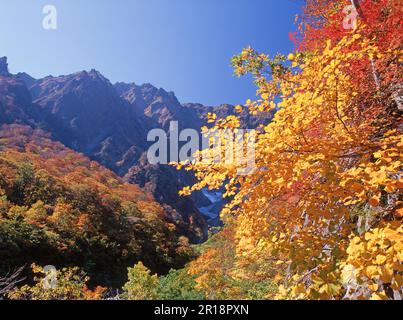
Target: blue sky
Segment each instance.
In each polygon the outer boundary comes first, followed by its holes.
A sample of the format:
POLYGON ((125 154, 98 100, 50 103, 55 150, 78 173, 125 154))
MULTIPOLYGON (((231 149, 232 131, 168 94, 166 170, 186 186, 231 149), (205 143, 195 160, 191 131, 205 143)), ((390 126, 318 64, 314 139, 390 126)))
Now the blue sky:
POLYGON ((175 92, 181 102, 198 102, 210 105, 225 103, 239 104, 255 96, 255 88, 249 78, 239 79, 234 76, 229 59, 249 45, 260 51, 272 54, 279 52, 286 53, 294 48, 288 37, 288 33, 295 30, 294 19, 301 6, 301 0, 26 0, 0 0, 0 56, 8 56, 10 69, 13 73, 24 71, 38 78, 51 74, 55 76, 94 68, 100 71, 113 82, 120 81, 152 84, 175 92), (58 30, 43 30, 42 25, 42 8, 48 4, 55 5, 58 13, 58 30))

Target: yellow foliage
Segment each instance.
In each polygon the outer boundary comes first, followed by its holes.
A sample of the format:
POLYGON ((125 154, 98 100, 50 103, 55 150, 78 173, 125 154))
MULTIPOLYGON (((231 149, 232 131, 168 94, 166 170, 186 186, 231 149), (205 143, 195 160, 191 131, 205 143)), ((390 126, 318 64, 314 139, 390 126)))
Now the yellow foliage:
MULTIPOLYGON (((368 63, 368 55, 387 57, 391 54, 378 48, 362 35, 357 33, 333 46, 330 40, 324 50, 304 57, 299 72, 290 71, 272 75, 270 80, 264 78, 257 72, 257 83, 263 99, 281 96, 282 100, 272 122, 264 127, 258 134, 255 146, 257 170, 248 176, 237 176, 237 167, 208 162, 182 163, 189 170, 195 170, 198 181, 193 187, 184 189, 183 195, 207 187, 214 189, 224 185, 231 200, 222 213, 223 218, 234 217, 233 229, 235 237, 236 267, 239 273, 253 265, 259 277, 274 277, 262 262, 269 257, 273 257, 288 266, 289 275, 285 277, 276 298, 309 298, 320 299, 357 298, 392 298, 387 288, 395 290, 395 296, 403 293, 401 287, 402 257, 401 220, 384 224, 385 217, 401 219, 401 211, 398 198, 403 183, 401 177, 401 150, 403 137, 398 129, 389 128, 394 120, 385 110, 384 106, 376 102, 364 111, 361 105, 361 83, 348 71, 351 65, 368 63), (364 236, 359 235, 365 223, 366 232, 364 236), (357 209, 361 213, 357 216, 353 214, 357 209), (366 209, 370 216, 364 215, 366 209)), ((239 66, 259 65, 264 61, 261 56, 248 49, 240 55, 246 62, 239 66)), ((217 119, 211 114, 210 119, 216 125, 211 129, 234 128, 235 119, 217 119)), ((253 115, 256 110, 264 111, 267 101, 249 101, 245 104, 253 115)), ((216 252, 210 251, 192 265, 208 265, 216 252)), ((198 280, 200 286, 211 285, 204 274, 198 280)), ((213 273, 215 281, 219 281, 222 271, 218 266, 213 273)), ((224 146, 218 146, 218 152, 225 152, 224 146)), ((377 95, 375 85, 371 94, 377 95)), ((288 60, 296 60, 292 53, 288 60)))

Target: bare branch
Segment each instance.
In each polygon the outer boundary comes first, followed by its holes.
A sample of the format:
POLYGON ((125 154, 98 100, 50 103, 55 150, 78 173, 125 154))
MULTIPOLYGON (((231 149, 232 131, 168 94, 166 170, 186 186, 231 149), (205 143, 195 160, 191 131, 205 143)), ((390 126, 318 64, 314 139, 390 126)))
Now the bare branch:
POLYGON ((0 298, 9 292, 16 287, 17 284, 21 282, 25 279, 25 277, 21 277, 21 274, 25 267, 26 266, 22 266, 14 271, 9 273, 2 277, 0 277, 0 298))

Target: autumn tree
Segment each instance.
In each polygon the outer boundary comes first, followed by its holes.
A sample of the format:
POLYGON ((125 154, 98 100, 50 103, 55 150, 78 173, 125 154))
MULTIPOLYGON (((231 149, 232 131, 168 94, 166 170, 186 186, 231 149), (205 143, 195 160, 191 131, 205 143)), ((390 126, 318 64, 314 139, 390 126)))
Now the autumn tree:
MULTIPOLYGON (((276 112, 272 122, 259 128, 255 145, 257 170, 246 176, 238 176, 236 164, 225 165, 205 156, 212 161, 196 161, 179 165, 195 171, 199 181, 193 187, 182 190, 184 195, 206 187, 214 189, 224 185, 231 200, 222 212, 223 221, 233 221, 226 226, 235 233, 237 277, 270 278, 272 269, 262 262, 275 257, 278 273, 274 278, 280 283, 278 295, 269 294, 266 298, 359 299, 400 299, 402 294, 402 269, 403 237, 401 190, 403 183, 401 176, 401 152, 403 144, 401 132, 401 111, 396 94, 396 88, 401 81, 399 69, 402 57, 389 28, 385 32, 376 24, 382 20, 387 27, 399 14, 398 1, 365 1, 366 5, 359 9, 368 17, 359 21, 356 29, 331 33, 329 26, 342 24, 340 10, 344 2, 332 2, 332 7, 308 7, 315 19, 322 19, 315 27, 322 36, 314 38, 312 29, 303 29, 301 48, 286 57, 280 54, 272 58, 248 48, 233 59, 236 74, 240 76, 250 72, 254 76, 260 98, 256 101, 247 101, 246 106, 251 113, 276 112), (250 272, 252 264, 258 267, 250 272)), ((218 271, 209 267, 220 253, 207 250, 195 264, 194 273, 199 275, 199 286, 207 285, 218 271)), ((210 114, 211 130, 236 129, 236 119, 220 119, 210 114)), ((223 144, 201 151, 196 157, 212 153, 225 154, 227 148, 223 144)))
POLYGON ((1 126, 0 132, 0 276, 23 265, 29 265, 34 262, 40 265, 52 265, 69 268, 78 267, 90 277, 89 284, 93 286, 99 285, 120 288, 125 283, 127 267, 141 260, 155 273, 163 274, 168 273, 171 268, 182 268, 194 255, 187 238, 179 236, 175 225, 170 222, 168 215, 150 194, 145 193, 138 186, 125 183, 111 171, 106 169, 99 164, 67 148, 60 143, 51 140, 47 134, 40 130, 35 130, 30 127, 15 124, 1 126))
POLYGON ((42 267, 32 264, 32 271, 35 275, 35 283, 33 286, 25 285, 19 288, 14 289, 8 293, 8 298, 14 300, 100 300, 105 292, 105 288, 97 287, 93 290, 91 290, 86 286, 89 278, 86 274, 77 268, 64 268, 61 270, 55 271, 53 283, 51 283, 46 279, 50 274, 42 267))
POLYGON ((132 268, 128 268, 128 281, 123 288, 125 292, 125 297, 129 300, 152 300, 156 298, 155 290, 158 283, 158 275, 152 275, 149 269, 144 266, 141 261, 132 268))

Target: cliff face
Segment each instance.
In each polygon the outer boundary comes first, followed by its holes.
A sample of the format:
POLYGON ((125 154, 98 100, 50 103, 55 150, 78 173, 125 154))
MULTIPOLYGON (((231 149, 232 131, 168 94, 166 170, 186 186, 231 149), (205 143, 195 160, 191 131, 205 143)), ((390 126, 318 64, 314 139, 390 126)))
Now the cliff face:
MULTIPOLYGON (((187 198, 179 197, 178 193, 184 186, 191 185, 195 179, 190 173, 180 172, 168 165, 150 165, 146 158, 146 152, 151 143, 147 142, 147 135, 150 129, 161 128, 167 132, 171 121, 178 121, 179 130, 190 128, 198 130, 206 123, 205 117, 208 112, 213 112, 222 117, 235 113, 232 105, 211 106, 193 103, 181 104, 173 93, 149 84, 119 83, 113 84, 96 70, 78 72, 73 74, 55 77, 49 76, 42 79, 36 79, 25 73, 10 75, 6 58, 0 58, 0 123, 21 123, 40 128, 51 133, 52 137, 72 149, 85 155, 112 170, 128 182, 137 184, 151 192, 157 201, 163 205, 183 234, 190 238, 192 242, 200 242, 206 238, 208 225, 217 225, 223 201, 212 201, 213 197, 204 191, 187 198)), ((244 128, 252 128, 270 120, 251 116, 246 111, 241 117, 244 128)))
POLYGON ((173 92, 168 92, 161 88, 159 89, 149 84, 144 84, 139 86, 135 84, 116 83, 114 86, 122 98, 126 101, 137 111, 142 115, 149 119, 148 123, 153 127, 163 128, 164 130, 168 130, 170 121, 178 121, 180 129, 189 128, 199 129, 203 123, 196 110, 184 107, 178 100, 173 92))
POLYGON ((154 200, 151 194, 138 186, 126 183, 114 173, 99 164, 51 139, 49 133, 25 125, 11 124, 2 124, 0 131, 0 273, 5 273, 20 266, 29 265, 34 262, 43 265, 53 264, 57 267, 79 266, 90 276, 93 285, 120 287, 126 282, 127 268, 141 261, 155 273, 165 274, 172 268, 181 268, 195 256, 186 238, 180 236, 181 230, 173 224, 172 214, 154 200))
POLYGON ((0 76, 8 76, 10 75, 9 72, 8 68, 7 57, 0 57, 0 76))
POLYGON ((146 129, 143 124, 129 105, 119 97, 111 83, 97 71, 93 70, 81 72, 67 76, 49 77, 35 81, 29 87, 35 103, 41 107, 43 111, 42 120, 51 132, 66 145, 89 156, 118 173, 122 173, 122 166, 128 167, 137 161, 142 152, 146 147, 146 137, 144 133, 146 129), (125 163, 120 162, 124 157, 125 163))
POLYGON ((164 165, 150 166, 144 158, 149 145, 146 140, 148 131, 154 128, 168 128, 170 120, 176 120, 183 123, 190 123, 184 118, 188 117, 194 122, 200 121, 194 112, 185 111, 183 115, 180 110, 186 110, 180 104, 173 93, 147 85, 140 86, 119 84, 114 86, 96 70, 80 72, 64 76, 35 79, 25 73, 13 75, 8 72, 7 59, 1 60, 0 91, 0 124, 19 123, 42 129, 51 133, 53 139, 60 141, 66 146, 95 160, 125 178, 127 182, 136 183, 151 192, 163 206, 171 222, 176 224, 180 233, 187 236, 193 242, 201 242, 206 238, 208 225, 192 199, 179 197, 178 192, 191 181, 192 177, 178 172, 173 168, 164 165))
POLYGON ((0 124, 7 123, 11 123, 32 124, 37 117, 39 109, 32 102, 31 95, 24 82, 17 77, 14 77, 9 73, 8 68, 7 58, 5 57, 0 58, 0 124))

